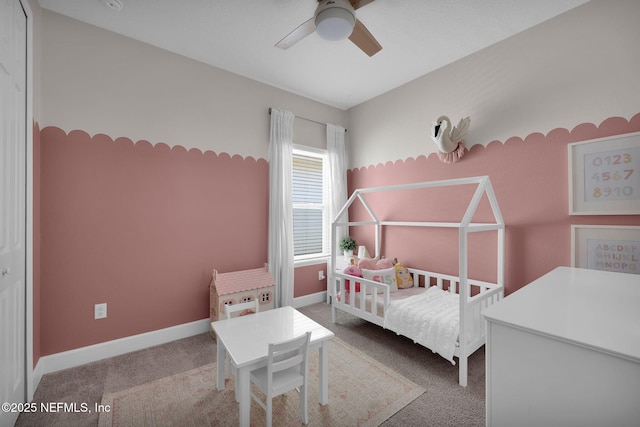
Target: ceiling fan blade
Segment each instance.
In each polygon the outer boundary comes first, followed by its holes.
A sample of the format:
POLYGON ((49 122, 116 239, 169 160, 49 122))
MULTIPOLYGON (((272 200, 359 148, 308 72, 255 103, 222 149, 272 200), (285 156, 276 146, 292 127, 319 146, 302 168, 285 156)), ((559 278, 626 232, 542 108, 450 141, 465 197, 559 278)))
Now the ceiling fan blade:
POLYGON ((368 4, 373 2, 375 0, 350 0, 351 5, 353 6, 354 10, 356 10, 368 4))
POLYGON ((368 30, 361 21, 357 20, 356 21, 352 34, 349 37, 350 40, 370 57, 374 55, 383 48, 368 30))
POLYGON ((305 37, 309 35, 315 31, 315 25, 314 18, 311 18, 299 26, 286 36, 274 45, 277 47, 283 49, 287 49, 305 37))

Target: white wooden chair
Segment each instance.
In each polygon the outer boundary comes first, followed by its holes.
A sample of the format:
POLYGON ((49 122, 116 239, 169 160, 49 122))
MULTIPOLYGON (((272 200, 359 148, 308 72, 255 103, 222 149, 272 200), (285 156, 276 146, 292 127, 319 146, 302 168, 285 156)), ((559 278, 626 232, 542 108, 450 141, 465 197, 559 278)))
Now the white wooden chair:
MULTIPOLYGON (((258 313, 259 309, 259 301, 256 299, 242 303, 225 305, 224 307, 226 319, 231 319, 233 313, 239 312, 239 315, 244 315, 254 313, 258 313)), ((230 360, 228 356, 226 356, 225 361, 227 369, 226 370, 226 379, 230 378, 233 368, 230 360)), ((239 387, 236 386, 236 401, 239 401, 239 387)), ((235 378, 236 382, 238 377, 237 369, 234 373, 235 378)))
MULTIPOLYGON (((233 313, 240 312, 240 315, 244 315, 241 313, 245 310, 251 311, 256 314, 259 310, 259 303, 257 299, 255 299, 250 301, 242 303, 236 304, 225 305, 225 311, 226 319, 230 319, 233 313)), ((248 312, 244 314, 250 314, 248 312)))
POLYGON ((308 424, 307 402, 308 366, 308 350, 311 332, 295 338, 277 343, 269 344, 267 366, 252 371, 250 375, 251 381, 266 395, 266 402, 263 401, 251 391, 251 397, 266 411, 266 426, 271 427, 272 423, 272 399, 293 389, 298 389, 300 396, 300 413, 304 424, 308 424))

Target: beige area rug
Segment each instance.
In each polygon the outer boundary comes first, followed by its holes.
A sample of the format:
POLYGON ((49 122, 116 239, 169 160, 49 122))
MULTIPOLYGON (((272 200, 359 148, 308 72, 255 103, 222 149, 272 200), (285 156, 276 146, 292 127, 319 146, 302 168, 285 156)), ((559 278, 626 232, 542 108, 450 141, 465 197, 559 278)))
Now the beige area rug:
MULTIPOLYGON (((329 368, 329 405, 323 406, 319 405, 318 384, 318 351, 310 351, 310 378, 308 394, 309 426, 377 426, 425 392, 424 389, 358 350, 335 338, 330 343, 329 368)), ((234 378, 228 379, 224 391, 218 392, 215 387, 215 363, 118 392, 104 394, 102 404, 109 405, 112 411, 100 413, 99 426, 238 426, 238 405, 235 400, 234 378)), ((273 426, 301 425, 298 394, 294 390, 288 394, 274 398, 273 426)), ((261 426, 265 424, 265 412, 252 400, 251 413, 251 426, 261 426)))

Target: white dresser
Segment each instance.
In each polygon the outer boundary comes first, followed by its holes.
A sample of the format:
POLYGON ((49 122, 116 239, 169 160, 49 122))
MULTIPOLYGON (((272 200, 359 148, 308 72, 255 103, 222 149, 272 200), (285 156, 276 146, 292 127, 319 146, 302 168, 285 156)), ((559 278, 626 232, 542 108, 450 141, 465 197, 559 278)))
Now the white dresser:
POLYGON ((495 427, 528 426, 617 426, 640 426, 640 275, 616 273, 565 267, 559 267, 510 295, 482 312, 487 321, 486 365, 486 397, 487 425, 495 427))

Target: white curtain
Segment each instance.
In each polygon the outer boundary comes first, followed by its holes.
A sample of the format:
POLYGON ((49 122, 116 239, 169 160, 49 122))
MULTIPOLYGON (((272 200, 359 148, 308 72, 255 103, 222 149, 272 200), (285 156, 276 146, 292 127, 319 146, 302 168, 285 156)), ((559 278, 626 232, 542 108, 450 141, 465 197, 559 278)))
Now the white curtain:
POLYGON ((275 303, 277 307, 291 305, 293 298, 294 259, 293 250, 293 220, 292 197, 292 157, 293 135, 293 123, 295 116, 290 112, 271 108, 271 126, 268 156, 269 166, 269 219, 268 242, 268 264, 276 284, 275 297, 275 303))
MULTIPOLYGON (((331 189, 331 199, 329 209, 330 217, 330 221, 333 222, 337 214, 347 200, 346 163, 345 134, 345 129, 339 125, 327 124, 327 148, 329 172, 331 189)), ((342 237, 348 235, 348 227, 338 227, 336 237, 337 241, 331 242, 332 250, 336 250, 338 244, 342 237)), ((346 214, 343 219, 348 219, 346 214)))

